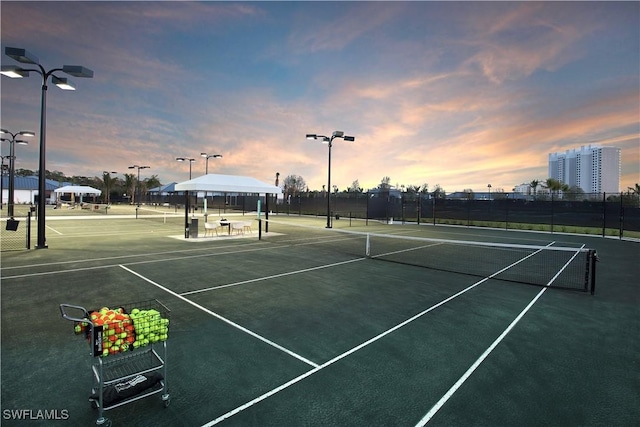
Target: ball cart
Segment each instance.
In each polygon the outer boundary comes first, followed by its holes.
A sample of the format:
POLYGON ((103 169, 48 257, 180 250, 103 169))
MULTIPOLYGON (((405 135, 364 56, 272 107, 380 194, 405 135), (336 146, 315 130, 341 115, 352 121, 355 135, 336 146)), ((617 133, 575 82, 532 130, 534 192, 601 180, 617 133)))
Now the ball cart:
POLYGON ((156 299, 89 310, 80 306, 68 304, 60 304, 60 310, 63 318, 73 322, 75 334, 83 337, 88 341, 92 381, 89 402, 98 411, 97 426, 111 426, 112 421, 104 416, 104 412, 159 393, 164 407, 170 406, 170 398, 167 385, 167 345, 170 310, 156 299))

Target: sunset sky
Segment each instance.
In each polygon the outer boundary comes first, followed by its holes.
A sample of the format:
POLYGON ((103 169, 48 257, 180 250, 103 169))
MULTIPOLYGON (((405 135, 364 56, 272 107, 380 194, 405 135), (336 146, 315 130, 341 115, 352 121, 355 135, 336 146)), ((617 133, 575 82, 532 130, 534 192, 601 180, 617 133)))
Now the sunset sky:
MULTIPOLYGON (((47 70, 67 65, 83 65, 95 71, 94 79, 72 78, 77 91, 63 91, 50 84, 47 100, 47 168, 70 175, 101 176, 104 171, 116 171, 121 178, 134 164, 151 166, 141 172, 141 179, 155 174, 163 184, 189 179, 189 164, 176 162, 175 157, 194 157, 193 178, 206 172, 201 152, 223 154, 223 159, 209 159, 209 173, 248 175, 268 183, 293 174, 302 176, 311 190, 320 190, 327 180, 327 145, 304 139, 307 132, 328 135, 338 129, 357 139, 352 143, 336 139, 332 149, 332 183, 343 191, 356 179, 364 189, 376 187, 386 175, 393 185, 439 185, 446 191, 501 189, 511 191, 515 185, 548 178, 548 154, 590 144, 611 145, 622 149, 621 191, 640 182, 640 2, 86 2, 1 2, 2 65, 19 65, 3 53, 6 46, 23 48, 37 56, 47 70)), ((11 131, 32 130, 39 134, 41 78, 35 73, 25 79, 1 78, 1 126, 11 131)), ((38 135, 26 146, 16 146, 16 168, 38 169, 38 135)), ((8 155, 8 143, 2 143, 2 155, 8 155)))

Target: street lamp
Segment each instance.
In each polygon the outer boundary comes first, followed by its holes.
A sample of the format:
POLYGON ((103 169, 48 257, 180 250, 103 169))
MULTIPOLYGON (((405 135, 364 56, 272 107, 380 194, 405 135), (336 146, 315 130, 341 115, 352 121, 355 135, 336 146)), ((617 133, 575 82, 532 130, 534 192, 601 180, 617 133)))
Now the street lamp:
POLYGON ((205 174, 208 174, 208 159, 211 158, 222 158, 223 156, 219 154, 215 154, 209 155, 208 154, 203 152, 202 154, 201 152, 201 157, 204 157, 206 160, 205 174))
MULTIPOLYGON (((185 211, 184 216, 184 222, 185 236, 184 234, 185 239, 189 237, 189 233, 185 230, 189 230, 189 216, 188 212, 191 212, 191 196, 188 191, 185 191, 184 196, 187 207, 186 213, 185 211)), ((176 160, 180 162, 189 162, 189 180, 191 180, 191 166, 197 159, 192 159, 188 157, 176 157, 176 160)))
POLYGON ((140 205, 140 199, 139 201, 140 193, 140 170, 143 169, 150 168, 150 166, 144 166, 135 165, 127 167, 130 169, 137 169, 138 171, 137 175, 136 190, 136 201, 137 205, 136 210, 136 220, 138 216, 138 212, 140 205))
POLYGON ((331 204, 330 200, 331 178, 331 153, 332 143, 335 138, 342 138, 344 141, 353 142, 355 141, 355 137, 351 136, 346 136, 343 131, 334 131, 330 138, 326 136, 314 134, 307 134, 306 137, 309 140, 316 140, 321 139, 322 142, 328 144, 328 172, 327 195, 327 223, 326 228, 331 228, 331 204))
POLYGON ((5 159, 10 159, 11 156, 0 156, 1 161, 0 176, 0 209, 2 209, 2 198, 4 190, 4 182, 3 180, 5 172, 5 162, 4 164, 5 159))
POLYGON ((63 65, 62 68, 55 68, 48 71, 40 64, 38 58, 24 49, 11 47, 5 47, 5 54, 15 60, 21 63, 31 64, 37 67, 26 69, 16 66, 1 66, 0 73, 11 78, 18 78, 27 77, 31 71, 38 73, 42 78, 41 101, 40 128, 39 165, 38 191, 37 238, 37 242, 36 249, 47 248, 45 233, 45 211, 46 173, 46 104, 47 82, 51 75, 53 84, 64 90, 74 90, 73 84, 66 78, 61 78, 53 75, 53 73, 59 71, 72 76, 86 78, 93 78, 93 71, 82 66, 72 65, 63 65))
POLYGON ((18 139, 16 139, 16 136, 36 136, 32 131, 22 131, 15 133, 10 132, 5 129, 0 129, 0 133, 10 135, 12 138, 0 138, 1 141, 10 143, 9 166, 8 202, 8 210, 7 214, 9 218, 14 218, 14 207, 15 199, 14 201, 15 177, 15 144, 23 145, 27 145, 29 141, 18 139))
POLYGON ((492 185, 490 184, 487 185, 488 189, 488 198, 490 202, 491 200, 491 191, 492 185))
POLYGON ((195 163, 195 159, 193 158, 178 157, 177 156, 176 161, 182 162, 187 161, 189 162, 189 178, 191 181, 192 175, 192 165, 194 161, 195 163))

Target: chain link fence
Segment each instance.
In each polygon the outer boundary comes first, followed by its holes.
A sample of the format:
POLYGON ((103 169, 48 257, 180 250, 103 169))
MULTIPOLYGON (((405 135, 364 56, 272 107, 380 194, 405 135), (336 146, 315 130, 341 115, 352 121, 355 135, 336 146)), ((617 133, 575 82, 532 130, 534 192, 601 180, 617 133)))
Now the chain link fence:
POLYGON ((30 239, 31 241, 31 212, 27 212, 24 216, 20 215, 16 215, 12 218, 2 218, 0 234, 0 251, 12 251, 27 250, 31 248, 30 239))
MULTIPOLYGON (((430 195, 404 194, 398 197, 376 193, 341 193, 331 195, 330 213, 332 220, 343 218, 357 218, 390 222, 408 222, 440 224, 571 233, 640 238, 640 195, 628 193, 611 193, 546 195, 533 197, 514 193, 498 193, 490 199, 464 199, 434 198, 430 195)), ((327 216, 327 196, 313 197, 301 194, 275 206, 274 212, 281 214, 327 216)))

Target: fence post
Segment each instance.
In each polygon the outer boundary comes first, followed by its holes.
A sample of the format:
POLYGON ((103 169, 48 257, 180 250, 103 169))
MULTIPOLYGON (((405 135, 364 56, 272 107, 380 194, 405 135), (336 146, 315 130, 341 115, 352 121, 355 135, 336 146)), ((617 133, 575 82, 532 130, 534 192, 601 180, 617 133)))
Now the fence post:
POLYGON ((603 192, 602 205, 602 237, 606 237, 606 192, 603 192))
POLYGON ((27 216, 27 220, 26 245, 26 249, 30 249, 31 247, 30 243, 31 239, 31 211, 28 211, 27 216))
POLYGON ((624 221, 624 210, 623 197, 623 193, 620 193, 620 198, 619 219, 619 239, 623 239, 624 221))
POLYGON ((551 223, 550 225, 551 229, 551 233, 553 233, 554 227, 554 193, 555 192, 551 191, 551 223))
POLYGON ((432 213, 433 215, 433 224, 435 227, 436 223, 436 197, 433 197, 432 213))

